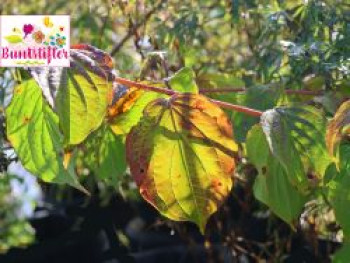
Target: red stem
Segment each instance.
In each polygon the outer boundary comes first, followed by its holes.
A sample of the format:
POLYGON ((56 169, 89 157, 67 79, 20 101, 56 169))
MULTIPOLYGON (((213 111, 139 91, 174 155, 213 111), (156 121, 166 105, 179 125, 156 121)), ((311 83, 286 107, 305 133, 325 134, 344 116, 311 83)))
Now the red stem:
POLYGON ((153 91, 159 93, 165 94, 171 96, 175 94, 176 94, 176 92, 172 90, 168 89, 151 86, 133 81, 131 81, 131 80, 119 77, 115 77, 114 80, 119 83, 129 87, 133 87, 145 90, 153 91))
MULTIPOLYGON (((177 94, 177 92, 169 89, 167 89, 151 86, 133 81, 123 78, 117 77, 116 76, 114 80, 118 83, 122 84, 129 87, 133 87, 146 90, 164 94, 171 96, 177 94)), ((223 108, 233 110, 247 114, 254 117, 260 117, 262 114, 262 112, 257 110, 252 109, 244 106, 238 105, 233 104, 221 101, 211 99, 211 102, 223 108)))
POLYGON ((221 101, 210 99, 210 101, 219 106, 223 108, 224 108, 241 112, 254 117, 260 117, 263 113, 263 112, 253 109, 244 106, 238 105, 237 105, 221 101))

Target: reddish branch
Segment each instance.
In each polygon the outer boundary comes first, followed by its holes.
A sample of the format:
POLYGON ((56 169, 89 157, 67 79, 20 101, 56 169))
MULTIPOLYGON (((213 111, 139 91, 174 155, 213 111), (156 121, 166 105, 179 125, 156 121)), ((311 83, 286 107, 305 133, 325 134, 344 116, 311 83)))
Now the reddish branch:
POLYGON ((176 94, 176 92, 172 90, 163 88, 156 87, 133 81, 131 81, 131 80, 119 77, 115 77, 114 81, 115 80, 118 83, 122 84, 129 87, 133 87, 145 90, 153 91, 158 93, 165 94, 171 96, 175 94, 176 94))
MULTIPOLYGON (((116 77, 115 81, 126 86, 138 88, 155 92, 171 96, 172 95, 177 94, 177 92, 169 89, 161 88, 148 85, 129 80, 124 78, 116 77)), ((262 112, 257 110, 246 107, 245 106, 237 105, 221 101, 211 99, 212 102, 220 107, 240 112, 245 113, 251 116, 258 117, 262 116, 262 112)), ((201 89, 199 93, 215 93, 236 92, 243 92, 247 90, 243 88, 223 88, 221 89, 201 89)), ((285 90, 286 94, 304 95, 308 95, 313 96, 322 94, 323 93, 318 91, 300 90, 285 90)))
POLYGON ((254 117, 260 117, 263 113, 263 112, 243 106, 221 101, 210 99, 213 103, 221 107, 239 112, 241 112, 254 117))
MULTIPOLYGON (((137 88, 155 92, 163 94, 170 95, 169 96, 177 94, 177 92, 169 89, 161 88, 148 85, 132 81, 124 78, 116 77, 115 80, 116 82, 124 85, 130 87, 135 87, 137 88)), ((211 100, 213 103, 223 108, 233 110, 247 114, 251 116, 258 117, 262 116, 262 112, 257 110, 242 106, 216 100, 211 100)))

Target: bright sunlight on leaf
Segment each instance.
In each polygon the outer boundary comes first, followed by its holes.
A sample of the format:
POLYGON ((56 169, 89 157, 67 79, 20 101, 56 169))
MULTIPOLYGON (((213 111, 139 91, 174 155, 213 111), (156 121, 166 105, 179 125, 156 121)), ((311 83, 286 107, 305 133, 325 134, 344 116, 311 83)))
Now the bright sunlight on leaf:
MULTIPOLYGON (((147 104, 154 100, 158 98, 165 97, 164 95, 154 92, 141 90, 133 87, 126 89, 125 93, 117 96, 119 97, 116 102, 111 104, 108 109, 108 116, 110 125, 113 132, 117 135, 127 134, 134 125, 136 125, 142 116, 142 113, 147 104)), ((153 84, 153 86, 164 87, 164 84, 153 84)))
POLYGON ((28 80, 15 88, 13 98, 9 106, 6 110, 7 118, 7 134, 10 141, 25 168, 32 173, 38 176, 42 179, 47 182, 67 183, 83 191, 74 173, 71 169, 66 170, 63 165, 63 154, 62 139, 58 126, 58 117, 52 110, 46 101, 43 99, 41 90, 35 80, 28 80))
POLYGON ((114 76, 112 72, 112 60, 108 54, 94 47, 87 45, 78 45, 71 49, 71 68, 35 68, 30 69, 32 75, 37 81, 42 89, 46 99, 59 115, 60 125, 64 135, 65 144, 72 145, 81 143, 89 134, 100 126, 107 112, 108 102, 108 98, 112 88, 112 81, 114 76))
POLYGON ((159 99, 150 103, 144 111, 144 115, 137 126, 133 128, 127 138, 127 160, 130 166, 131 172, 139 188, 142 196, 165 216, 173 220, 181 221, 188 220, 196 223, 203 233, 208 219, 224 201, 232 187, 232 177, 235 167, 233 155, 237 149, 237 145, 233 140, 232 127, 224 112, 201 95, 187 94, 175 95, 169 99, 159 99))

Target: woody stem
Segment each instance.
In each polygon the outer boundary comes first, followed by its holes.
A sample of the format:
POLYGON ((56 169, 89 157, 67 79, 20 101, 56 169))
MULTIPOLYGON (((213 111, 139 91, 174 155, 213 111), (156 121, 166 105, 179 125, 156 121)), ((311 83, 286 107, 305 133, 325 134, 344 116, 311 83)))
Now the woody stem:
MULTIPOLYGON (((169 96, 171 96, 179 93, 173 90, 152 86, 127 79, 119 77, 115 77, 114 81, 118 83, 129 87, 133 87, 141 89, 155 92, 168 95, 169 96)), ((237 105, 226 102, 210 99, 211 102, 221 107, 239 112, 241 112, 254 117, 260 117, 262 114, 262 112, 257 110, 246 107, 245 106, 237 105)))

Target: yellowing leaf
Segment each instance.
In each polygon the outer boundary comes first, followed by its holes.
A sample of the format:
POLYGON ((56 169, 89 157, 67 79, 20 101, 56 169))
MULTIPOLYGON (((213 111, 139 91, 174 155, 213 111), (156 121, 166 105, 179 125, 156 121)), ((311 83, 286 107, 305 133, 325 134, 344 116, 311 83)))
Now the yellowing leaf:
POLYGON ((79 184, 73 169, 69 168, 67 156, 64 157, 66 164, 64 167, 62 137, 59 130, 57 116, 51 109, 47 102, 43 99, 41 90, 34 80, 28 80, 17 86, 14 90, 14 95, 10 104, 6 109, 7 135, 21 162, 26 169, 35 175, 47 182, 66 183, 71 185, 85 192, 87 191, 79 184))
POLYGON ((19 35, 11 35, 3 37, 10 43, 12 44, 21 43, 22 41, 22 37, 19 35))
POLYGON ((117 89, 115 93, 113 94, 117 93, 117 100, 118 101, 114 102, 112 97, 112 101, 108 109, 108 119, 112 119, 117 116, 128 111, 134 104, 138 98, 142 95, 144 91, 136 88, 130 87, 132 88, 127 88, 121 85, 117 85, 116 89, 117 89), (123 94, 119 94, 122 93, 118 90, 122 90, 123 94))
POLYGON ((46 99, 58 114, 60 122, 60 126, 64 136, 64 141, 66 145, 73 145, 81 143, 90 133, 99 127, 107 114, 108 102, 108 96, 112 89, 112 83, 114 76, 112 72, 112 61, 110 56, 106 53, 94 47, 87 45, 78 45, 70 49, 71 54, 70 68, 31 68, 30 72, 40 86, 46 99))
POLYGON ((233 155, 237 149, 237 145, 233 140, 232 128, 228 119, 222 110, 203 96, 185 93, 180 95, 176 95, 168 99, 158 99, 152 102, 145 108, 143 117, 137 126, 133 127, 126 140, 127 161, 130 166, 131 172, 137 184, 144 199, 156 208, 165 216, 173 220, 182 221, 188 220, 197 224, 203 234, 208 219, 224 201, 232 187, 232 175, 235 167, 233 155))
MULTIPOLYGON (((164 97, 166 96, 155 92, 141 90, 133 87, 127 88, 123 92, 123 86, 116 88, 114 96, 117 100, 116 102, 112 102, 108 109, 108 116, 110 125, 113 132, 117 135, 126 135, 130 130, 133 126, 137 124, 141 117, 144 109, 148 103, 158 98, 164 97)), ((151 86, 164 87, 164 84, 153 84, 151 86)))
POLYGON ((333 118, 330 122, 327 129, 326 140, 327 146, 329 151, 332 156, 337 156, 334 152, 335 148, 344 136, 350 136, 350 131, 349 127, 350 123, 350 100, 348 100, 341 105, 333 118))

